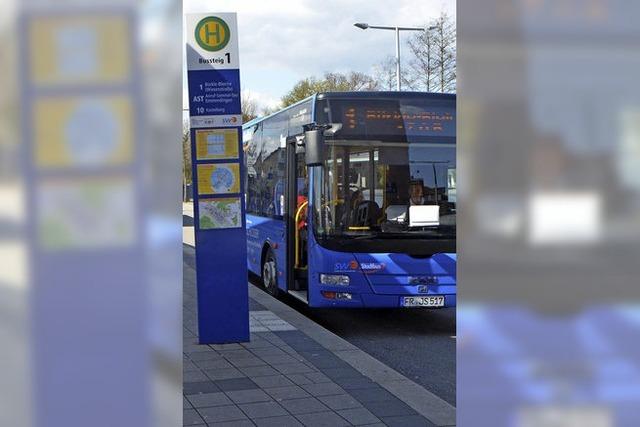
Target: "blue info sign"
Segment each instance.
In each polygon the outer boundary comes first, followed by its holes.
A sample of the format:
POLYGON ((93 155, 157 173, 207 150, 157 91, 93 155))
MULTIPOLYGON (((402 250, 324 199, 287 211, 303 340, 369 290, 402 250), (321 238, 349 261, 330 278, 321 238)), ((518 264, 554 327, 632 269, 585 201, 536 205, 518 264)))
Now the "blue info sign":
POLYGON ((199 338, 201 344, 240 342, 249 340, 245 207, 243 173, 242 126, 236 14, 187 14, 187 64, 194 186, 194 202, 199 338))
POLYGON ((188 71, 188 82, 190 97, 190 111, 192 116, 213 116, 241 114, 240 98, 240 85, 239 70, 197 70, 199 71, 188 71))

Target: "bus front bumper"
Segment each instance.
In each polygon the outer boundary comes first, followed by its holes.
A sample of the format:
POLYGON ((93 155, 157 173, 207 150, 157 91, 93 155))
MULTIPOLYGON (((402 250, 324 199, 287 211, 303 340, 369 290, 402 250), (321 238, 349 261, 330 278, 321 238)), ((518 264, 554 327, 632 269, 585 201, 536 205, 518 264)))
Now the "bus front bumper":
POLYGON ((347 308, 399 308, 434 309, 452 307, 456 307, 456 294, 451 294, 395 295, 387 294, 359 293, 346 288, 338 290, 316 290, 316 294, 312 296, 309 302, 311 307, 315 307, 320 308, 324 307, 347 308), (410 307, 405 306, 404 302, 404 298, 413 297, 444 297, 444 305, 441 307, 422 307, 418 306, 410 307))

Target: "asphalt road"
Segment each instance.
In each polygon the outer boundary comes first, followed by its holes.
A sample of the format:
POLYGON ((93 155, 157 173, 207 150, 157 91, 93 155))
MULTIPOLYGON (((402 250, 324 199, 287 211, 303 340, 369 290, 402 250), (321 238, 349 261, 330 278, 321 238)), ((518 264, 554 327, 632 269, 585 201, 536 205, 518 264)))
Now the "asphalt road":
MULTIPOLYGON (((455 309, 367 309, 355 310, 333 309, 312 309, 290 296, 279 298, 288 305, 402 374, 449 403, 455 406, 456 382, 456 320, 455 309)), ((258 280, 253 276, 250 281, 258 287, 258 280)))

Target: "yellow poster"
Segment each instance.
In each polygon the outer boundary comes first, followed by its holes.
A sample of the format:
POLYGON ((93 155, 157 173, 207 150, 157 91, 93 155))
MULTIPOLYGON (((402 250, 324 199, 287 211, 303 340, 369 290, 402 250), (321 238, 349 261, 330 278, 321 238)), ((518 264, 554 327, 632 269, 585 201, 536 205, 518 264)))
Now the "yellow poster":
POLYGON ((196 154, 198 160, 217 159, 239 159, 239 150, 238 131, 234 127, 233 129, 218 129, 196 130, 195 134, 196 144, 196 154))
POLYGON ((131 61, 133 45, 131 40, 135 37, 131 32, 128 16, 107 15, 99 16, 90 14, 77 16, 44 16, 32 19, 29 26, 28 37, 30 56, 30 75, 32 83, 39 86, 43 85, 82 84, 125 83, 131 80, 131 61))
POLYGON ((231 194, 240 192, 240 172, 239 163, 226 163, 222 164, 202 164, 197 166, 198 194, 202 195, 223 194, 231 194))
POLYGON ((130 163, 133 158, 133 108, 130 98, 126 96, 62 97, 39 98, 36 102, 33 110, 34 148, 35 163, 42 168, 89 167, 111 166, 130 163))

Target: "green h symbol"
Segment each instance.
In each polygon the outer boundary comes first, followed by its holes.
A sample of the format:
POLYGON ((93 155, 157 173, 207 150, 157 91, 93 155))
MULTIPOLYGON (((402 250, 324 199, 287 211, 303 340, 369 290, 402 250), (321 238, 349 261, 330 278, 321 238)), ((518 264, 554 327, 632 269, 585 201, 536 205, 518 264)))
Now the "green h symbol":
POLYGON ((211 37, 215 36, 215 41, 216 39, 215 45, 220 44, 220 26, 216 23, 207 23, 205 26, 205 34, 206 44, 213 44, 209 42, 211 37), (216 30, 212 31, 210 29, 210 25, 214 25, 216 30))
POLYGON ((218 51, 225 48, 230 39, 230 30, 226 22, 217 17, 208 17, 201 20, 198 24, 195 31, 195 40, 202 49, 212 52, 218 51))

